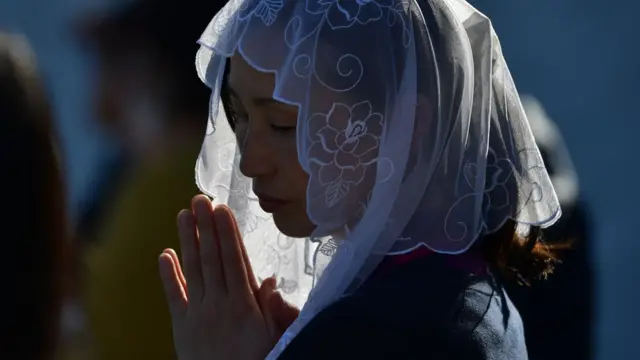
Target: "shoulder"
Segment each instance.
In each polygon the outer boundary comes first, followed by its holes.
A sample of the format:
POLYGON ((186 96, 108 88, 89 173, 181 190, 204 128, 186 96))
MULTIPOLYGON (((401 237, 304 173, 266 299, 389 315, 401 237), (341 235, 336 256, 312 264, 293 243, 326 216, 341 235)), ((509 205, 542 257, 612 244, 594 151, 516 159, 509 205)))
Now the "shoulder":
POLYGON ((406 358, 427 357, 433 359, 502 359, 517 360, 526 359, 526 350, 520 317, 503 290, 491 274, 471 275, 446 267, 442 262, 442 257, 435 255, 402 266, 382 277, 374 278, 354 294, 344 298, 321 312, 294 340, 285 354, 299 354, 288 358, 296 358, 302 354, 309 358, 308 350, 316 351, 318 340, 326 343, 329 348, 323 348, 318 358, 346 356, 356 354, 369 358, 406 358))
POLYGON ((461 302, 455 307, 456 315, 443 325, 450 330, 448 341, 456 351, 457 357, 461 359, 500 359, 527 360, 527 354, 522 321, 520 315, 502 287, 492 275, 488 274, 478 281, 470 284, 465 288, 461 297, 461 302))

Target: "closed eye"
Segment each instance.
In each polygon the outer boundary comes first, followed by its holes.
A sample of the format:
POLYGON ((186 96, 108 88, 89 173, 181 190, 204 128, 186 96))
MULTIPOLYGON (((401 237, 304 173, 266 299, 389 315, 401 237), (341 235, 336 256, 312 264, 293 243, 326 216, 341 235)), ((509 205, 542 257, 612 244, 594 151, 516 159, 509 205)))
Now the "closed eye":
POLYGON ((295 126, 283 126, 271 125, 272 130, 273 130, 278 133, 285 134, 289 134, 295 132, 296 128, 295 126))

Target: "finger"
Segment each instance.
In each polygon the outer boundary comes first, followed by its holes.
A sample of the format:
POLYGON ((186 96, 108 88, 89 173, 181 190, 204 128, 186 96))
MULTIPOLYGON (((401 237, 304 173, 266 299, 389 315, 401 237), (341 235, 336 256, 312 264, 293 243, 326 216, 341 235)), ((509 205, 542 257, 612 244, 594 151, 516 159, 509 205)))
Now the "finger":
POLYGON ((200 242, 200 259, 204 283, 205 296, 215 298, 226 295, 227 291, 223 273, 224 269, 221 259, 219 240, 214 219, 214 210, 211 202, 205 195, 199 195, 194 198, 193 205, 200 242))
POLYGON ((218 205, 214 210, 214 215, 218 237, 220 240, 220 250, 224 271, 224 275, 229 293, 234 296, 249 296, 253 298, 251 285, 250 285, 246 267, 241 248, 241 240, 240 236, 236 230, 235 220, 229 208, 223 205, 218 205))
POLYGON ((186 282, 179 259, 174 249, 165 249, 162 253, 167 254, 172 258, 173 263, 176 264, 176 270, 178 278, 182 287, 186 294, 187 287, 186 282))
POLYGON ((271 333, 275 334, 279 331, 279 327, 275 321, 274 311, 269 308, 270 300, 276 290, 277 283, 275 277, 271 277, 264 280, 257 293, 256 294, 257 301, 261 311, 264 315, 267 325, 271 333))
POLYGON ((188 307, 188 301, 179 279, 177 271, 178 264, 176 264, 171 256, 166 253, 162 253, 159 258, 159 269, 165 292, 165 294, 172 318, 176 320, 184 315, 188 307))
POLYGON ((191 302, 197 301, 201 301, 204 295, 202 272, 200 261, 198 238, 196 230, 196 225, 194 215, 188 210, 182 210, 178 215, 178 225, 184 275, 186 279, 187 293, 191 302))
POLYGON ((241 239, 240 243, 240 247, 243 259, 244 265, 247 275, 249 285, 252 291, 256 293, 259 291, 260 287, 259 282, 258 282, 254 272, 248 255, 246 249, 246 247, 243 240, 236 221, 234 219, 233 223, 234 227, 237 237, 241 239))

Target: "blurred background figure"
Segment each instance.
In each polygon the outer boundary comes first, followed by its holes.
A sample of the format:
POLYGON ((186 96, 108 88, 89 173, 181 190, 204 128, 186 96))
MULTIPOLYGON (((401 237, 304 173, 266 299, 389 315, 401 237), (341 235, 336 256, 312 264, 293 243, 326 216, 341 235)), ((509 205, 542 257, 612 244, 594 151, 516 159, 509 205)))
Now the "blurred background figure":
POLYGON ((197 1, 140 0, 128 2, 106 16, 91 16, 84 20, 80 30, 82 42, 96 57, 97 67, 94 106, 101 127, 120 147, 120 154, 109 165, 99 196, 93 196, 93 205, 84 208, 79 225, 84 232, 84 242, 90 244, 85 259, 86 272, 82 279, 84 286, 82 299, 86 313, 87 326, 92 338, 91 358, 103 360, 174 359, 170 320, 157 271, 157 257, 164 248, 179 247, 175 223, 176 213, 189 204, 189 200, 197 191, 194 181, 194 162, 199 152, 207 123, 209 91, 196 76, 194 63, 197 46, 196 41, 215 13, 224 5, 224 0, 197 1))
POLYGON ((28 43, 21 37, 0 32, 0 164, 3 181, 2 204, 5 210, 0 220, 3 243, 2 248, 4 255, 0 265, 0 271, 3 275, 2 295, 0 299, 0 307, 3 311, 0 327, 0 359, 31 359, 36 360, 53 359, 59 336, 60 318, 65 286, 65 259, 68 246, 68 227, 65 189, 58 150, 58 140, 54 126, 48 96, 41 81, 34 56, 28 43))
POLYGON ((535 282, 529 286, 512 283, 508 284, 507 291, 520 312, 525 328, 527 347, 530 360, 589 360, 594 357, 592 344, 593 340, 594 282, 591 253, 592 224, 588 206, 580 197, 578 179, 570 156, 561 133, 554 122, 547 116, 542 105, 532 96, 523 96, 522 101, 535 137, 561 203, 563 214, 559 221, 551 227, 545 230, 545 238, 548 243, 571 240, 571 248, 565 251, 555 272, 547 279, 535 282))

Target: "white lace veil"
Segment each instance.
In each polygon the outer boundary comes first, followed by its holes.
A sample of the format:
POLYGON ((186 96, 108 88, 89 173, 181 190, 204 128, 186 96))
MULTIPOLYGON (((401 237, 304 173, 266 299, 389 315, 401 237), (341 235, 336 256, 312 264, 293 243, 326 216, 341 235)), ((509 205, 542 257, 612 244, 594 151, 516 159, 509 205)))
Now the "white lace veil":
POLYGON ((285 298, 304 306, 298 319, 291 325, 268 358, 274 360, 309 320, 330 303, 356 289, 372 272, 383 257, 423 246, 440 253, 457 254, 465 251, 484 234, 498 230, 509 218, 524 224, 550 226, 560 215, 559 204, 489 19, 462 0, 231 0, 214 18, 202 36, 196 62, 199 76, 212 89, 210 123, 196 170, 199 189, 235 211, 255 271, 260 278, 276 275, 285 298), (239 172, 240 151, 225 115, 220 96, 227 59, 237 52, 258 71, 275 73, 274 99, 298 106, 297 147, 299 162, 310 177, 307 189, 307 214, 317 228, 306 240, 289 238, 278 232, 270 216, 261 210, 251 188, 251 181, 239 172))
POLYGON ((521 96, 523 105, 529 121, 531 129, 541 152, 561 206, 575 204, 578 199, 580 190, 579 179, 574 166, 573 162, 562 134, 556 123, 548 116, 541 102, 531 95, 521 96))

